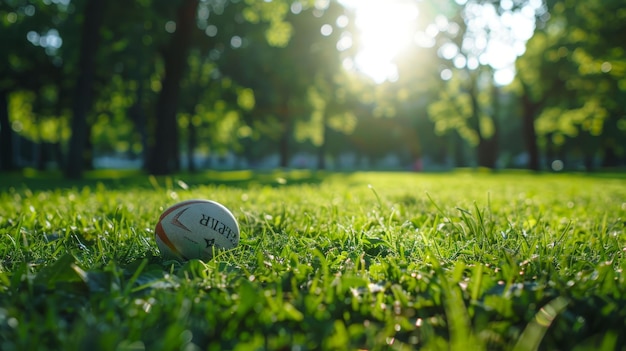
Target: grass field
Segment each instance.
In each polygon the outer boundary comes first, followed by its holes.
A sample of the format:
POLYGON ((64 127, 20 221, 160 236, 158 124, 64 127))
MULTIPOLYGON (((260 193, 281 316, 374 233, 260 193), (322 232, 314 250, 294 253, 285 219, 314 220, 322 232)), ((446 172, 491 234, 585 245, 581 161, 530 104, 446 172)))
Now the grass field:
POLYGON ((458 350, 626 350, 626 176, 622 174, 551 174, 458 172, 441 174, 276 172, 259 174, 241 171, 160 178, 129 174, 117 179, 117 173, 95 172, 79 183, 70 183, 53 174, 0 175, 0 350, 385 350, 389 349, 458 350), (177 262, 161 260, 154 238, 154 228, 161 211, 179 201, 195 198, 214 199, 231 209, 241 225, 241 245, 208 261, 177 262))

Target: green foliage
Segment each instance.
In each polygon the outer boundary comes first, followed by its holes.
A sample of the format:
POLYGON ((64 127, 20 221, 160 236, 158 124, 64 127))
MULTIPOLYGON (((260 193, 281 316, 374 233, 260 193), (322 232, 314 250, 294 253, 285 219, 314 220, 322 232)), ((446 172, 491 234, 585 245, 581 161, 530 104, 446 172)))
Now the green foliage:
POLYGON ((26 91, 15 92, 10 96, 9 103, 9 113, 12 130, 36 142, 44 142, 55 143, 67 141, 69 139, 70 131, 68 120, 59 116, 53 116, 46 115, 38 111, 33 111, 36 98, 34 93, 26 91))
POLYGON ((265 37, 269 46, 283 48, 287 46, 293 34, 293 25, 289 22, 284 20, 289 11, 289 3, 284 1, 261 2, 249 0, 245 2, 248 6, 242 11, 242 16, 251 23, 256 24, 262 21, 270 24, 265 31, 265 37))
POLYGON ((592 2, 552 1, 548 2, 550 17, 528 42, 527 51, 517 62, 517 87, 520 92, 522 88, 539 108, 536 126, 538 134, 547 140, 543 144, 552 143, 561 149, 570 145, 583 146, 590 155, 609 150, 613 154, 626 155, 626 147, 616 140, 624 138, 624 128, 620 128, 625 106, 620 102, 626 92, 623 82, 625 64, 623 52, 624 38, 617 33, 622 31, 626 19, 622 1, 609 1, 599 4, 592 2))
POLYGON ((465 140, 471 145, 476 146, 479 141, 480 130, 476 130, 472 129, 468 122, 473 116, 473 112, 471 102, 471 97, 467 92, 462 91, 461 78, 455 78, 447 86, 446 90, 440 92, 438 100, 429 105, 428 110, 430 118, 434 121, 435 127, 435 132, 439 135, 444 135, 452 131, 456 131, 465 140))
POLYGON ((269 349, 456 349, 525 350, 548 349, 622 349, 626 344, 622 331, 626 321, 625 278, 624 176, 619 174, 578 175, 570 174, 530 176, 524 173, 468 173, 434 174, 273 172, 256 174, 247 171, 185 175, 163 178, 99 172, 87 173, 82 183, 70 183, 52 174, 29 173, 22 177, 3 175, 0 182, 0 342, 2 350, 35 349, 269 349), (172 203, 192 198, 210 198, 222 203, 234 211, 242 231, 241 245, 208 261, 163 261, 158 255, 152 231, 159 214, 172 203))

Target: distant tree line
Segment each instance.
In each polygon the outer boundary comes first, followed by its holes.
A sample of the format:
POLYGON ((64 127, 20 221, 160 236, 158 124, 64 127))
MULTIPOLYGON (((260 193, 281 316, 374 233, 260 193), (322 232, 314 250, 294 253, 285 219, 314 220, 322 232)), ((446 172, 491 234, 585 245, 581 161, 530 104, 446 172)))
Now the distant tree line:
POLYGON ((359 51, 359 32, 355 26, 354 13, 337 0, 285 0, 261 1, 239 0, 44 0, 34 1, 6 0, 0 3, 0 39, 4 45, 0 55, 0 170, 16 170, 18 158, 26 152, 39 169, 55 163, 69 178, 78 178, 92 166, 95 154, 122 154, 141 159, 147 172, 164 175, 180 171, 184 163, 191 172, 198 167, 193 156, 232 152, 251 162, 269 154, 278 154, 280 167, 288 167, 297 150, 317 155, 317 168, 327 168, 326 160, 348 152, 375 160, 393 152, 408 165, 425 157, 435 163, 493 168, 513 165, 513 158, 524 154, 523 167, 535 170, 548 168, 553 160, 578 161, 587 169, 624 166, 626 158, 626 17, 623 0, 590 1, 547 0, 532 9, 525 0, 469 0, 462 4, 454 0, 418 2, 420 16, 413 29, 416 40, 397 61, 398 79, 380 84, 343 66, 359 51), (507 87, 496 84, 494 68, 482 60, 480 48, 466 43, 502 34, 475 21, 477 10, 494 12, 502 19, 522 14, 534 16, 536 26, 523 54, 517 58, 515 79, 507 87), (352 45, 337 45, 348 38, 352 45))

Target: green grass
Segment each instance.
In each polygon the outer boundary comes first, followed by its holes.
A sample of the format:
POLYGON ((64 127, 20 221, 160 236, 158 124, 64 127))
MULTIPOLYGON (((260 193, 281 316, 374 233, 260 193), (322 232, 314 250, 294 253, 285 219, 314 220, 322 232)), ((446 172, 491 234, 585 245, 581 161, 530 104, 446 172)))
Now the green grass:
POLYGON ((230 172, 160 178, 145 177, 138 174, 91 173, 81 183, 70 183, 55 175, 35 173, 0 175, 0 350, 319 350, 369 349, 480 350, 605 350, 626 349, 626 285, 623 271, 626 266, 626 177, 622 174, 597 175, 457 172, 440 174, 371 173, 338 174, 301 172, 230 172), (214 199, 229 207, 238 219, 242 233, 240 246, 209 261, 162 261, 152 235, 159 213, 176 202, 194 198, 214 199))

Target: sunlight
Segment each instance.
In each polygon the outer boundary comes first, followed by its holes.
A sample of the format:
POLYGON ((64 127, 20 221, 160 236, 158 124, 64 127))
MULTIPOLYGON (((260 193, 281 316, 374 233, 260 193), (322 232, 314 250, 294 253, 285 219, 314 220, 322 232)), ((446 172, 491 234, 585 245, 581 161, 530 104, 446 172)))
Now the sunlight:
POLYGON ((491 4, 467 4, 468 26, 467 37, 464 41, 462 51, 468 56, 477 58, 481 64, 491 66, 494 70, 494 81, 499 85, 503 86, 512 82, 515 76, 515 62, 518 56, 524 54, 526 41, 531 37, 534 31, 535 23, 534 19, 535 13, 541 4, 535 1, 531 1, 520 10, 511 11, 509 2, 503 1, 503 8, 508 11, 501 14, 497 13, 496 8, 491 4))
MULTIPOLYGON (((381 6, 381 1, 371 0, 340 0, 343 4, 355 11, 357 27, 359 31, 359 51, 353 61, 344 62, 344 67, 360 71, 379 84, 386 81, 393 82, 400 77, 395 61, 402 51, 410 45, 418 45, 424 47, 431 47, 435 44, 433 39, 440 31, 454 34, 460 30, 458 24, 451 22, 442 15, 436 16, 433 22, 423 31, 416 31, 416 21, 419 15, 418 2, 407 0, 388 0, 381 6)), ((465 68, 473 70, 482 65, 490 65, 494 70, 494 79, 497 85, 507 85, 515 78, 514 63, 518 56, 524 53, 526 41, 532 36, 535 24, 534 19, 535 12, 541 5, 540 0, 531 0, 520 10, 514 10, 511 0, 503 1, 502 8, 506 11, 500 15, 492 4, 468 3, 464 0, 455 0, 458 4, 466 6, 467 26, 466 36, 460 47, 451 42, 442 45, 438 51, 439 56, 452 62, 457 69, 465 68)), ((443 80, 450 79, 452 71, 440 72, 443 80)), ((351 40, 348 44, 342 42, 337 45, 342 48, 351 45, 351 40)))
POLYGON ((372 78, 377 84, 386 81, 394 81, 398 79, 398 72, 394 60, 404 48, 413 43, 413 33, 412 28, 418 16, 418 9, 414 1, 404 1, 398 0, 385 2, 382 6, 380 1, 368 0, 343 0, 346 5, 355 9, 356 13, 356 24, 360 32, 360 50, 355 59, 354 64, 355 68, 372 78))

